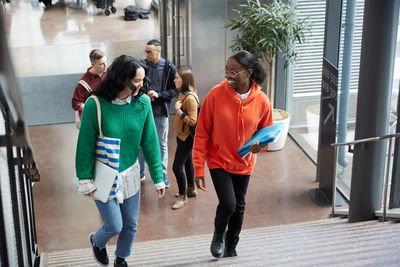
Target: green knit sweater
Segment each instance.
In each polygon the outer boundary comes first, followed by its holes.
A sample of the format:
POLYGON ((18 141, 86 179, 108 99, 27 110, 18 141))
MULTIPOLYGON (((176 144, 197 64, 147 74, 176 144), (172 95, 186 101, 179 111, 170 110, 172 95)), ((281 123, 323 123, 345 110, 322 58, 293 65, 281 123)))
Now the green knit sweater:
MULTIPOLYGON (((147 96, 143 95, 139 99, 140 103, 136 102, 133 97, 130 104, 118 105, 107 101, 101 97, 98 97, 101 108, 101 122, 103 134, 106 137, 117 138, 121 140, 120 149, 119 168, 119 172, 122 172, 131 166, 136 162, 140 147, 141 147, 152 178, 155 184, 159 183, 163 181, 163 177, 161 161, 161 156, 158 139, 150 102, 147 96)), ((95 158, 94 159, 96 138, 99 135, 96 104, 94 100, 90 98, 85 104, 82 116, 81 125, 78 138, 75 162, 76 170, 76 174, 79 179, 88 179, 92 178, 92 174, 95 158)))

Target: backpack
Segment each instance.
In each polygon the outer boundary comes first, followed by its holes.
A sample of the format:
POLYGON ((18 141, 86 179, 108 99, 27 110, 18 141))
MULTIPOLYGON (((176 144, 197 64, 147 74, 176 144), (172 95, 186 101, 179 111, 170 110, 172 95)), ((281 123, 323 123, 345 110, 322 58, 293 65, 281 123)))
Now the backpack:
MULTIPOLYGON (((188 93, 182 100, 182 104, 188 95, 193 95, 196 100, 198 105, 197 112, 197 116, 195 125, 191 126, 192 125, 188 125, 189 127, 190 133, 193 137, 195 136, 195 132, 198 121, 199 114, 200 112, 201 106, 198 99, 197 98, 194 94, 188 93)), ((184 129, 184 125, 186 124, 183 124, 182 128, 182 132, 184 129)))
POLYGON ((150 18, 146 15, 150 13, 150 10, 145 10, 147 9, 140 8, 134 5, 130 5, 125 8, 124 9, 124 17, 126 21, 134 20, 134 21, 138 19, 138 18, 142 19, 146 19, 150 18))
POLYGON ((139 18, 140 14, 141 13, 139 8, 133 5, 130 5, 125 8, 124 9, 124 16, 125 20, 129 21, 130 20, 137 20, 139 18))
MULTIPOLYGON (((85 81, 83 80, 81 80, 77 83, 83 86, 90 95, 93 91, 89 84, 85 81)), ((78 130, 80 129, 81 119, 79 115, 79 111, 75 111, 75 121, 76 127, 78 130)))

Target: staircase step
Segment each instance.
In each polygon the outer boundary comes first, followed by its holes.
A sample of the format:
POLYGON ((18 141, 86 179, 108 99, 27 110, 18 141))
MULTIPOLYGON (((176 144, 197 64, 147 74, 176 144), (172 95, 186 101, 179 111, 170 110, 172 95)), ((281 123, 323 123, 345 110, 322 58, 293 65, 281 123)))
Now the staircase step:
MULTIPOLYGON (((272 266, 307 266, 314 265, 345 266, 392 265, 400 263, 400 224, 385 222, 372 221, 355 223, 347 223, 347 219, 333 218, 323 220, 261 228, 243 230, 237 249, 239 256, 232 258, 214 259, 209 252, 209 246, 212 238, 212 234, 194 236, 134 243, 132 255, 128 260, 128 264, 135 266, 272 266)), ((99 266, 94 260, 90 248, 44 253, 43 258, 46 262, 44 266, 99 266)), ((115 245, 109 245, 108 250, 111 262, 114 258, 115 245)))

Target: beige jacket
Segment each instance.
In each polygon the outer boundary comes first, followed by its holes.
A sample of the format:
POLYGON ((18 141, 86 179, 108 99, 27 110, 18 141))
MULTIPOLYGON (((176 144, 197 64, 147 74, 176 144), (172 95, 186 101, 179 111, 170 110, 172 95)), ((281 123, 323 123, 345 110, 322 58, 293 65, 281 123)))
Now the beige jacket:
POLYGON ((196 92, 191 90, 189 93, 184 94, 180 93, 178 97, 177 101, 181 101, 184 99, 183 103, 181 108, 176 111, 176 113, 174 125, 177 137, 183 141, 187 140, 186 139, 191 133, 188 125, 192 126, 196 124, 198 115, 197 113, 199 100, 196 92), (197 97, 197 102, 196 100, 197 97))

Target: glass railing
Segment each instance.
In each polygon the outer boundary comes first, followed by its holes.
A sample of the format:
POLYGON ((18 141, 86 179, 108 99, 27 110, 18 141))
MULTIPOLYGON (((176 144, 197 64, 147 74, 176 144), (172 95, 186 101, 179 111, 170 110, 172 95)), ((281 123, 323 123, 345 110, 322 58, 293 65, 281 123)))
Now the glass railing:
MULTIPOLYGON (((0 266, 39 266, 40 260, 38 253, 32 192, 32 185, 40 179, 33 155, 21 106, 22 106, 8 49, 6 38, 0 38, 0 150, 0 266)), ((2 17, 0 12, 0 36, 6 36, 2 17)))

